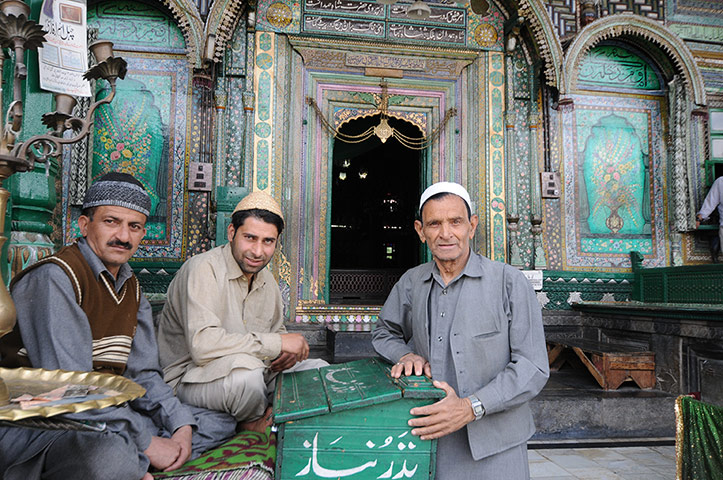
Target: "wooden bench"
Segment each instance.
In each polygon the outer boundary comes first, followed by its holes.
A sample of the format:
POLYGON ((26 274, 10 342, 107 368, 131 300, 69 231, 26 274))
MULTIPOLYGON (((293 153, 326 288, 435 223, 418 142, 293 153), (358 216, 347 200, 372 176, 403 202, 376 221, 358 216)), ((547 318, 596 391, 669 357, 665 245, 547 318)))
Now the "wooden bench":
POLYGON ((607 343, 586 339, 572 338, 574 339, 564 339, 548 340, 548 358, 551 370, 556 371, 564 364, 567 359, 566 350, 572 350, 604 390, 615 390, 625 381, 632 380, 642 389, 651 389, 656 385, 655 370, 655 354, 650 351, 644 351, 637 347, 607 343))

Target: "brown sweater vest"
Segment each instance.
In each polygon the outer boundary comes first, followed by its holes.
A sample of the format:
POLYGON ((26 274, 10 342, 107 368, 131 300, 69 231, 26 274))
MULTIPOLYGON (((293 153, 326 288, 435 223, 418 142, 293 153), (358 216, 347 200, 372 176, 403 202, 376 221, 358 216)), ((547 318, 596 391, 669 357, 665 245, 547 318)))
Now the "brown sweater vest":
MULTIPOLYGON (((61 267, 71 281, 75 293, 76 301, 86 315, 90 325, 93 341, 93 370, 119 374, 124 372, 137 324, 137 315, 140 304, 140 287, 134 274, 125 282, 119 294, 115 292, 112 282, 104 272, 97 279, 76 243, 63 248, 54 255, 43 259, 27 268, 14 277, 11 283, 11 288, 26 274, 41 265, 51 262, 61 267)), ((0 365, 10 367, 31 366, 23 345, 18 327, 0 340, 0 354, 2 358, 0 365)))

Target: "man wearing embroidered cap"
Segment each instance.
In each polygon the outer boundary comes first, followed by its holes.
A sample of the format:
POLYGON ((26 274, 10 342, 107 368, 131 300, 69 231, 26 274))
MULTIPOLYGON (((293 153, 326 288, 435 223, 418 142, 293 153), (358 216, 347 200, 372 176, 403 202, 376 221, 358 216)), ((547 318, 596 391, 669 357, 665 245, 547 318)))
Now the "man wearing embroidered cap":
POLYGON ((177 468, 190 458, 218 445, 233 434, 235 423, 229 415, 181 404, 162 379, 150 305, 141 292, 139 284, 128 263, 143 238, 151 201, 141 184, 129 174, 109 173, 97 180, 86 193, 78 223, 83 238, 34 264, 15 276, 10 286, 18 316, 16 329, 0 341, 3 366, 29 366, 51 369, 107 372, 125 376, 141 385, 146 391, 145 395, 126 406, 112 407, 75 414, 71 417, 94 426, 99 431, 87 432, 0 427, 0 469, 5 479, 66 478, 150 480, 149 468, 168 470, 177 468))
POLYGON ((540 308, 532 288, 522 273, 508 265, 490 260, 473 252, 469 246, 478 223, 468 192, 459 183, 441 182, 428 187, 420 198, 420 217, 414 226, 422 242, 427 244, 434 260, 407 271, 392 290, 380 314, 373 336, 373 346, 379 354, 394 364, 391 371, 393 377, 424 374, 433 378, 435 386, 446 391, 445 398, 431 405, 412 409, 411 433, 425 439, 438 438, 436 470, 436 479, 495 479, 516 480, 529 478, 526 443, 535 430, 528 402, 537 395, 547 381, 549 370, 540 308))
POLYGON ((183 265, 169 286, 166 304, 161 315, 158 330, 161 363, 164 369, 165 379, 176 391, 180 399, 188 403, 230 413, 238 420, 240 429, 263 431, 271 424, 268 398, 278 371, 317 368, 327 364, 320 360, 308 360, 309 345, 301 334, 287 332, 284 326, 283 305, 278 283, 266 267, 275 252, 284 224, 283 214, 279 205, 270 195, 257 190, 242 199, 234 210, 227 232, 228 243, 193 257, 183 265))

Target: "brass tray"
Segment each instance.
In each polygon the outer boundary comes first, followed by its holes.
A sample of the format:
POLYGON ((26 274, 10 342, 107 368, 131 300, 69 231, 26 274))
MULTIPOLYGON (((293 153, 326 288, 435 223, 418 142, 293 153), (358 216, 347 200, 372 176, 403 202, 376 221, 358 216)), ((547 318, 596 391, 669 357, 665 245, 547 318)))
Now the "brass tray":
POLYGON ((93 372, 82 372, 58 370, 49 370, 34 368, 0 368, 0 375, 9 390, 11 399, 25 393, 37 395, 68 384, 91 385, 99 387, 93 394, 93 399, 78 398, 76 402, 68 398, 68 403, 46 406, 38 406, 23 410, 17 402, 0 407, 0 420, 6 420, 13 421, 33 417, 49 417, 61 414, 75 413, 93 409, 98 409, 121 404, 139 397, 145 394, 145 389, 136 383, 122 376, 105 373, 93 372), (112 390, 118 394, 97 398, 108 390, 112 390))

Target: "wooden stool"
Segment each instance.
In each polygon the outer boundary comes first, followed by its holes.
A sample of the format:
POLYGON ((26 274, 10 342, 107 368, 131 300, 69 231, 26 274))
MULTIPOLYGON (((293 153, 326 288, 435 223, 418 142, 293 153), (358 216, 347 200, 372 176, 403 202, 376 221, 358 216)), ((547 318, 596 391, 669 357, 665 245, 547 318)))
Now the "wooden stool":
POLYGON ((655 353, 648 351, 642 351, 636 347, 624 345, 605 343, 593 340, 573 339, 548 340, 548 358, 551 370, 555 371, 559 369, 567 359, 565 355, 561 355, 565 349, 572 349, 601 387, 605 390, 615 390, 625 381, 632 380, 642 389, 650 389, 654 387, 656 382, 655 373, 655 353))

